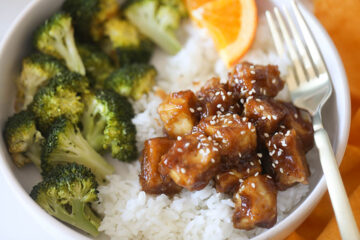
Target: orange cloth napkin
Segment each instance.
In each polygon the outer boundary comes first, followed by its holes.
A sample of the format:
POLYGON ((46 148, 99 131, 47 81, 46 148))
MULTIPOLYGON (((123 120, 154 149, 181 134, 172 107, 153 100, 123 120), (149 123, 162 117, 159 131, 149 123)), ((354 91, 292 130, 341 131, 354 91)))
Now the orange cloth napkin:
MULTIPOLYGON (((340 171, 343 179, 358 226, 360 229, 360 126, 360 15, 360 0, 314 0, 315 14, 331 36, 340 54, 344 64, 348 78, 350 88, 352 105, 352 118, 349 141, 343 161, 340 167, 340 171)), ((287 240, 309 240, 313 239, 328 240, 341 239, 333 212, 328 194, 326 194, 313 212, 298 229, 287 238, 287 240)))

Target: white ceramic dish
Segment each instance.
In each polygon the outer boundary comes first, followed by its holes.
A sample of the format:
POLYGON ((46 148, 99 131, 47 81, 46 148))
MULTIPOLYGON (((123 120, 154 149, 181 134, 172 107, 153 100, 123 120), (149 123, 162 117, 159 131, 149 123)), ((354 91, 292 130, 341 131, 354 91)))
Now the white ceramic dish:
MULTIPOLYGON (((32 33, 37 26, 61 7, 62 1, 54 0, 33 0, 17 18, 3 39, 0 48, 0 72, 1 76, 0 83, 0 126, 3 126, 5 121, 13 112, 13 101, 15 94, 15 86, 14 81, 19 73, 21 65, 21 59, 31 51, 31 41, 32 33)), ((349 132, 350 120, 350 104, 349 91, 346 77, 342 63, 337 51, 328 35, 312 14, 303 9, 304 14, 319 44, 333 80, 334 94, 324 108, 324 124, 329 133, 338 162, 340 163, 346 147, 349 132)), ((3 139, 0 137, 0 171, 15 196, 21 201, 22 207, 32 215, 35 221, 42 225, 54 238, 65 239, 88 239, 86 236, 61 223, 42 210, 28 195, 33 185, 41 179, 36 169, 30 165, 20 170, 13 164, 7 152, 3 139)), ((312 161, 310 162, 311 168, 315 170, 310 179, 310 193, 283 221, 279 222, 272 228, 254 238, 255 239, 283 239, 295 229, 308 216, 324 194, 326 187, 320 164, 317 157, 316 151, 313 151, 312 161)), ((265 10, 284 1, 269 1, 259 0, 259 11, 261 15, 265 10)))

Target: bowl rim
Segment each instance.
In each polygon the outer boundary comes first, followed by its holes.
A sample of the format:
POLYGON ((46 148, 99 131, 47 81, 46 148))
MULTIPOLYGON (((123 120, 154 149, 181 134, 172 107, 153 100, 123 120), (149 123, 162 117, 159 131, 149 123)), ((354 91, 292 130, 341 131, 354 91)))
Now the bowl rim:
MULTIPOLYGON (((59 236, 64 235, 76 239, 91 239, 62 223, 48 214, 30 198, 28 194, 24 189, 12 171, 9 162, 4 159, 5 152, 0 148, 0 171, 3 176, 6 183, 15 197, 22 205, 25 210, 39 223, 47 222, 47 226, 42 228, 53 236, 59 236)), ((282 232, 281 237, 286 237, 295 227, 299 226, 303 222, 297 220, 305 217, 310 214, 322 197, 327 189, 324 176, 322 176, 312 191, 300 205, 280 222, 270 229, 265 232, 258 235, 253 238, 255 240, 265 239, 270 239, 278 235, 282 232), (302 211, 305 209, 310 209, 310 211, 302 211), (290 231, 284 231, 284 229, 290 229, 290 231)), ((336 157, 339 166, 345 153, 350 128, 351 116, 350 97, 350 93, 347 79, 344 67, 339 54, 332 40, 326 31, 317 19, 306 9, 305 9, 300 2, 300 6, 306 18, 310 18, 317 26, 321 33, 327 40, 330 47, 330 51, 337 57, 334 60, 339 69, 339 74, 341 75, 342 87, 346 93, 343 100, 346 107, 343 125, 338 127, 342 130, 339 134, 343 134, 338 138, 346 140, 338 142, 336 157)), ((5 33, 0 43, 0 59, 3 58, 5 48, 9 43, 15 33, 17 28, 21 23, 25 17, 29 15, 34 8, 41 4, 43 0, 34 0, 27 4, 26 6, 15 19, 5 33)))

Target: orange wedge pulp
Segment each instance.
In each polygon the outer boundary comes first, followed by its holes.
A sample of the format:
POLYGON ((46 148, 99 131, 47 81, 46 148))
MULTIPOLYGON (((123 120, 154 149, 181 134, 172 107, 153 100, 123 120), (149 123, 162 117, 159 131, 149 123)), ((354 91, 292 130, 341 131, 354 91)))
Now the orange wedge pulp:
POLYGON ((234 65, 247 51, 250 47, 256 34, 257 20, 257 9, 255 0, 186 0, 187 7, 193 20, 201 27, 206 28, 212 37, 221 57, 228 67, 234 65))

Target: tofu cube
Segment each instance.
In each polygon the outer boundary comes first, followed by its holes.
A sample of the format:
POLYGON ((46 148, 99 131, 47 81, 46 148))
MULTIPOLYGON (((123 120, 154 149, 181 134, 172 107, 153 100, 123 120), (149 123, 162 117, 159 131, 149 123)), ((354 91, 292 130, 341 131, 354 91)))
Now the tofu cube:
POLYGON ((163 175, 159 173, 158 168, 162 156, 169 151, 169 150, 173 145, 175 141, 164 137, 158 137, 160 138, 155 138, 145 141, 145 144, 141 160, 141 170, 139 178, 141 186, 143 191, 150 194, 162 194, 162 193, 170 195, 177 193, 181 190, 181 187, 177 185, 173 182, 169 176, 163 175))
POLYGON ((246 98, 250 96, 264 96, 275 97, 278 93, 284 86, 284 81, 280 77, 280 73, 277 66, 271 65, 264 66, 262 65, 255 65, 248 62, 244 62, 235 66, 233 72, 229 73, 228 78, 228 82, 229 90, 237 93, 241 96, 246 98))
POLYGON ((220 156, 219 151, 214 144, 214 141, 203 134, 199 133, 195 133, 193 134, 184 136, 179 140, 176 141, 169 151, 162 158, 159 169, 161 174, 170 176, 175 183, 191 191, 203 189, 216 174, 218 171, 220 163, 220 156))
POLYGON ((259 227, 270 228, 276 223, 277 215, 277 192, 276 187, 272 179, 266 176, 262 175, 248 177, 241 185, 236 193, 234 193, 233 200, 235 203, 235 211, 233 217, 233 224, 235 228, 249 230, 254 228, 257 226, 259 227))
POLYGON ((236 114, 231 114, 229 113, 225 115, 218 115, 210 116, 201 120, 197 127, 201 131, 202 131, 216 141, 220 150, 221 155, 230 157, 239 155, 239 153, 243 155, 256 149, 257 143, 257 139, 255 126, 246 118, 242 118, 236 114))
POLYGON ((193 126, 197 123, 197 119, 195 111, 197 99, 195 95, 192 91, 189 90, 185 91, 176 92, 171 94, 159 105, 158 110, 160 117, 164 124, 165 129, 168 135, 173 138, 191 133, 193 126))
POLYGON ((294 129, 293 129, 282 132, 278 132, 273 135, 267 146, 270 156, 272 160, 272 167, 274 171, 275 179, 276 184, 279 190, 284 190, 292 186, 297 183, 308 184, 308 178, 310 174, 303 147, 302 143, 294 129))

